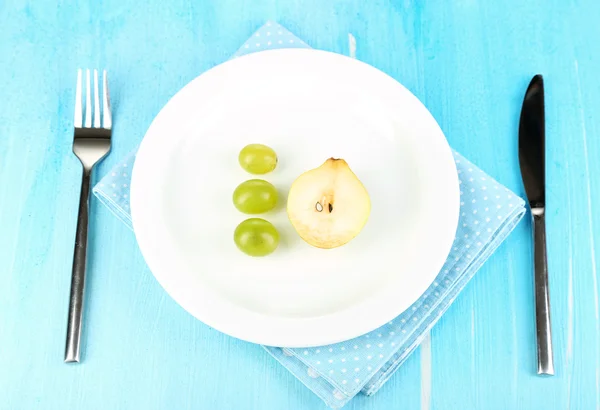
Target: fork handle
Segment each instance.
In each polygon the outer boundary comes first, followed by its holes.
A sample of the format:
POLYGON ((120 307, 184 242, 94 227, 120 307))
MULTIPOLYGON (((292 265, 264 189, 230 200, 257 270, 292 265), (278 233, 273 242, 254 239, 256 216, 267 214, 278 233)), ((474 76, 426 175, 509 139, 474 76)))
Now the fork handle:
POLYGON ((80 344, 83 310, 85 283, 87 242, 88 232, 89 210, 90 183, 91 181, 91 170, 84 167, 83 174, 77 223, 72 273, 69 306, 66 344, 64 362, 80 362, 80 344))

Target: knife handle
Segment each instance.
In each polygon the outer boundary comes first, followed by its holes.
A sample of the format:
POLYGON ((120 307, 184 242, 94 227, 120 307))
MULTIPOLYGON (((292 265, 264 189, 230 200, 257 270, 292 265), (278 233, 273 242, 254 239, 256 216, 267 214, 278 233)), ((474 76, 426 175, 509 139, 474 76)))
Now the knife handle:
POLYGON ((554 375, 554 370, 551 327, 549 289, 549 282, 547 264, 546 242, 545 219, 545 214, 543 209, 533 209, 534 247, 534 271, 535 302, 537 345, 538 367, 537 373, 541 375, 554 375))

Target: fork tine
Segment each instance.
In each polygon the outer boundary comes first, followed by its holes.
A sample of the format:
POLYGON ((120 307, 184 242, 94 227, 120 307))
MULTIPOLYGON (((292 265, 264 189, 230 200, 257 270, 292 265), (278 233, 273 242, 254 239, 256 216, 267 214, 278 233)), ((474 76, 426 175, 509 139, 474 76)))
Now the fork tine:
POLYGON ((97 69, 94 69, 94 128, 100 128, 100 111, 99 94, 98 77, 98 73, 97 69))
POLYGON ((111 129, 112 125, 112 120, 111 116, 110 103, 108 83, 107 76, 107 71, 103 69, 103 128, 111 129))
POLYGON ((75 108, 74 121, 74 127, 81 128, 82 124, 82 70, 78 69, 77 73, 76 96, 75 108))
POLYGON ((85 117, 85 121, 84 123, 86 128, 90 128, 92 124, 91 111, 91 97, 90 74, 90 70, 86 68, 86 96, 85 117))

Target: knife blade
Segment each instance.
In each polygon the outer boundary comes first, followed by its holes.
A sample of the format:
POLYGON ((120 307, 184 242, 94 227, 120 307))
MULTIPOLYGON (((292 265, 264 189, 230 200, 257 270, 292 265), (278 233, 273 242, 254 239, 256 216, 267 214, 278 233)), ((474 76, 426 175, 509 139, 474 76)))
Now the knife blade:
POLYGON ((545 375, 554 375, 554 370, 551 328, 549 285, 546 246, 545 213, 545 118, 544 82, 542 75, 538 74, 533 77, 526 91, 522 107, 519 126, 519 159, 522 177, 532 217, 534 248, 534 289, 535 303, 538 374, 545 375))

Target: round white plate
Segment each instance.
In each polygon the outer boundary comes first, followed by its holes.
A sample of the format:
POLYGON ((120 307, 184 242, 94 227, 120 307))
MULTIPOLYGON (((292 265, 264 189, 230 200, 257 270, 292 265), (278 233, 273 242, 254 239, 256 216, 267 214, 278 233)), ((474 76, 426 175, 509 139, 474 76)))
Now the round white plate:
POLYGON ((416 301, 434 279, 444 263, 454 238, 459 214, 458 178, 451 151, 438 124, 417 98, 395 80, 367 64, 337 54, 307 49, 282 49, 251 54, 219 65, 190 82, 169 101, 152 123, 140 147, 133 170, 131 192, 131 209, 134 229, 143 256, 157 280, 184 309, 208 325, 239 339, 273 346, 304 347, 334 343, 362 335, 390 321, 416 301), (285 205, 289 185, 303 172, 321 165, 329 157, 344 158, 369 192, 373 209, 363 231, 345 246, 329 250, 315 249, 301 240, 286 216, 285 205), (252 258, 240 252, 232 241, 234 228, 248 216, 238 212, 231 201, 236 185, 253 177, 242 170, 236 161, 240 149, 248 143, 266 143, 278 153, 279 163, 275 171, 263 177, 278 188, 281 200, 276 210, 261 216, 275 224, 282 238, 277 251, 265 258, 252 258))

